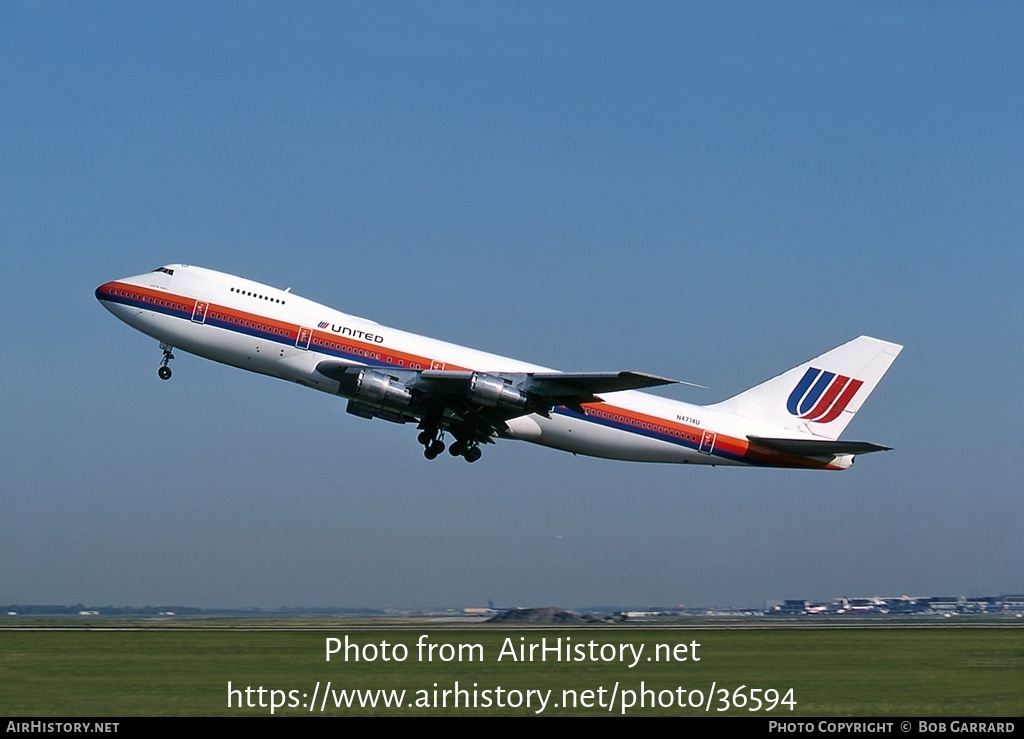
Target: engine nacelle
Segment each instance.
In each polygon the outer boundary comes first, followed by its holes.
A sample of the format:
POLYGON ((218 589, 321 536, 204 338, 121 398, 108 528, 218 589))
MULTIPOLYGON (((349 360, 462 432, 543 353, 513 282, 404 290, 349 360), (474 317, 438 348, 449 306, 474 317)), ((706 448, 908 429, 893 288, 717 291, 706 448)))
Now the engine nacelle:
POLYGON ((413 416, 407 415, 399 411, 389 410, 381 408, 350 399, 347 404, 346 411, 351 414, 368 419, 379 418, 391 422, 401 424, 412 422, 417 419, 413 416))
POLYGON ((486 407, 493 408, 499 407, 519 409, 525 408, 529 401, 528 395, 521 390, 507 383, 500 377, 488 374, 474 373, 471 378, 467 396, 472 401, 486 407))
POLYGON ((366 403, 376 405, 402 408, 410 406, 413 397, 410 389, 404 384, 384 373, 371 369, 347 370, 341 378, 339 392, 351 398, 356 398, 366 403))

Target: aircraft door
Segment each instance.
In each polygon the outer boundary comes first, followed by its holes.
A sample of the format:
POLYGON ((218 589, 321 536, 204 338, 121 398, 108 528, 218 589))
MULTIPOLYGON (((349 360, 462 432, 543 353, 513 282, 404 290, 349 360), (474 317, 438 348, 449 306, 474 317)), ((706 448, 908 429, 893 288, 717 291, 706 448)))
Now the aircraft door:
POLYGON ((208 307, 208 303, 206 302, 197 300, 195 303, 194 310, 191 318, 192 322, 200 323, 201 324, 205 322, 206 315, 208 307))
POLYGON ((307 327, 299 327, 296 343, 296 347, 303 350, 308 350, 311 342, 313 331, 307 327))
POLYGON ((699 452, 710 455, 713 451, 716 438, 716 433, 704 430, 699 449, 699 452))

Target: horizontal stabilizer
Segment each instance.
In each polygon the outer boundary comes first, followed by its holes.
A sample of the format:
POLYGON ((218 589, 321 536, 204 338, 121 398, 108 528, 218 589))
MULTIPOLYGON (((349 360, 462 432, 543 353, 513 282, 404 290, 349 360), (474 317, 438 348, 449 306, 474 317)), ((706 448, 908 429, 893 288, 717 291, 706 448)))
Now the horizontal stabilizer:
POLYGON ((859 454, 890 450, 892 448, 872 443, 852 441, 837 441, 806 439, 778 438, 747 436, 750 442, 776 450, 802 456, 823 457, 840 455, 859 454))

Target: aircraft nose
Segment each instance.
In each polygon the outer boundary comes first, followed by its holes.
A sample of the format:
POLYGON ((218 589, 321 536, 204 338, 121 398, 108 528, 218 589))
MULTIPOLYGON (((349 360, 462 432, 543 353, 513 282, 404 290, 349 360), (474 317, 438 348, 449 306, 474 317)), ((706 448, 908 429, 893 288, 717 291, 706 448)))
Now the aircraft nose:
POLYGON ((121 279, 104 283, 95 289, 95 296, 103 307, 122 320, 128 321, 132 317, 138 314, 140 310, 130 290, 130 284, 121 279))
POLYGON ((95 296, 101 303, 113 297, 113 294, 115 282, 111 281, 103 284, 96 288, 95 292, 95 296))

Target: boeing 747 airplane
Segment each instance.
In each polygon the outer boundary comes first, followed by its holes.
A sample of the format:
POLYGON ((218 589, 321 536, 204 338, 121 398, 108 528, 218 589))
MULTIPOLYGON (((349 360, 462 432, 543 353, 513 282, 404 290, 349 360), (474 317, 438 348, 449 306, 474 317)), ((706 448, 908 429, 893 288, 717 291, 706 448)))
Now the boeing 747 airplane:
POLYGON ((364 418, 416 424, 426 459, 434 459, 445 450, 472 463, 481 457, 480 446, 500 438, 519 439, 578 454, 628 461, 845 470, 859 454, 889 449, 872 443, 838 439, 903 347, 863 335, 720 403, 700 406, 646 394, 638 390, 675 382, 661 377, 629 371, 565 373, 386 327, 330 308, 281 289, 204 268, 173 263, 144 274, 108 282, 96 289, 96 297, 114 316, 160 342, 163 355, 158 376, 169 380, 174 349, 251 371, 290 381, 348 399, 347 412, 364 418))

